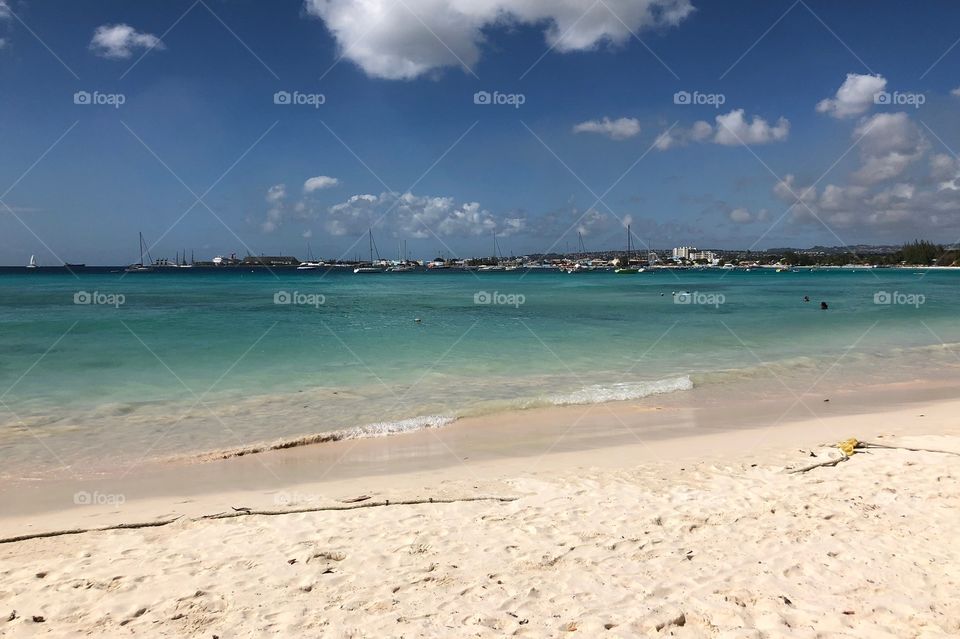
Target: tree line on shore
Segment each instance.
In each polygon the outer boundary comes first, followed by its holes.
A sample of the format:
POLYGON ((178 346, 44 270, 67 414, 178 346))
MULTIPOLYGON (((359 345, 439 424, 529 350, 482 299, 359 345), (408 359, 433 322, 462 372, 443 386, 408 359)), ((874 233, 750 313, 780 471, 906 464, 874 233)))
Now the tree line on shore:
POLYGON ((796 266, 840 266, 848 264, 856 264, 886 266, 906 265, 927 266, 953 266, 960 265, 960 250, 949 248, 924 240, 915 240, 892 252, 874 253, 859 253, 851 251, 844 251, 828 254, 818 254, 806 252, 786 251, 781 257, 782 262, 796 266))

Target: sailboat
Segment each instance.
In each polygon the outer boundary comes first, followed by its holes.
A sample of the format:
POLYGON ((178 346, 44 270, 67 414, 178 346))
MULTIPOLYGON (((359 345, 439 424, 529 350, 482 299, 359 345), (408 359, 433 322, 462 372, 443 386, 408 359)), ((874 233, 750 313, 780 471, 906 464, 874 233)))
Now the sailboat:
POLYGON ((149 249, 145 249, 145 243, 141 232, 139 236, 140 261, 127 267, 124 271, 129 273, 134 272, 148 272, 153 270, 152 259, 149 255, 149 249), (150 261, 145 266, 143 258, 145 251, 150 261))
POLYGON ((493 264, 488 264, 480 265, 477 270, 480 271, 503 271, 507 268, 500 263, 503 259, 496 236, 496 231, 493 231, 494 252, 492 260, 493 264))
POLYGON ((367 273, 381 273, 385 270, 379 266, 375 266, 373 261, 374 245, 372 234, 372 229, 369 229, 368 231, 370 258, 370 263, 356 267, 353 272, 356 274, 367 273))
POLYGON ((586 254, 586 251, 582 236, 582 232, 578 232, 578 253, 581 257, 571 264, 568 263, 560 269, 569 274, 582 273, 596 270, 596 268, 592 262, 593 261, 586 261, 582 256, 586 254))
POLYGON ((38 264, 35 255, 31 255, 29 262, 26 268, 30 269, 34 269, 38 268, 38 264))
POLYGON ((398 242, 398 259, 394 264, 386 268, 385 272, 391 273, 410 272, 415 271, 415 265, 410 262, 407 258, 406 249, 406 240, 403 240, 402 244, 398 242))
POLYGON ((309 242, 307 244, 307 257, 306 261, 302 262, 298 265, 297 270, 315 270, 321 267, 320 262, 316 261, 313 256, 312 252, 309 242))
POLYGON ((630 259, 632 252, 632 237, 630 225, 628 223, 627 228, 627 252, 624 265, 614 270, 615 273, 620 274, 635 274, 639 272, 639 269, 630 267, 630 259))

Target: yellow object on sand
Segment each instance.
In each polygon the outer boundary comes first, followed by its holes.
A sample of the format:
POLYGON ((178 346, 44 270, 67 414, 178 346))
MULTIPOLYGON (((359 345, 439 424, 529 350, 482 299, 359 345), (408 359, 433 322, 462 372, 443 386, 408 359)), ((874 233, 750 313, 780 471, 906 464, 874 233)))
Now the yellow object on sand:
POLYGON ((851 438, 838 443, 837 446, 845 457, 849 457, 853 455, 856 447, 859 443, 856 438, 851 438))

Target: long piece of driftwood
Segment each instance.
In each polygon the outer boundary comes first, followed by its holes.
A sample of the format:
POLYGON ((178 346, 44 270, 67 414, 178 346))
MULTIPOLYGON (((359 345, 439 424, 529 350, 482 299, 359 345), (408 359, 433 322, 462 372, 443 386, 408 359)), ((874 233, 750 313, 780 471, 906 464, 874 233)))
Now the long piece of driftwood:
POLYGON ((425 499, 397 500, 393 501, 389 500, 358 503, 350 503, 342 506, 310 507, 283 509, 257 510, 237 509, 233 511, 201 516, 195 520, 214 519, 222 519, 256 515, 269 516, 324 511, 342 511, 378 507, 402 505, 435 504, 481 501, 493 501, 506 502, 515 501, 517 497, 482 496, 478 497, 472 497, 445 499, 431 498, 425 499))
POLYGON ((0 544, 11 543, 35 539, 87 533, 113 530, 134 529, 166 526, 182 518, 183 517, 176 517, 167 519, 145 522, 125 523, 101 527, 82 528, 32 533, 16 536, 4 538, 0 538, 0 544))
POLYGON ((847 461, 850 458, 846 456, 842 456, 837 458, 821 462, 800 468, 791 470, 788 472, 792 474, 799 473, 804 473, 817 468, 824 467, 830 467, 838 465, 839 463, 847 461))
POLYGON ((960 452, 936 449, 918 448, 902 446, 894 446, 883 444, 879 444, 867 442, 860 442, 858 447, 869 448, 894 449, 899 449, 917 452, 928 452, 955 455, 960 456, 960 452))
MULTIPOLYGON (((926 452, 953 455, 960 456, 960 452, 937 449, 933 449, 902 446, 896 446, 866 442, 857 442, 855 449, 859 450, 874 449, 894 449, 905 450, 915 452, 926 452)), ((851 458, 846 455, 837 458, 796 469, 791 470, 788 472, 792 474, 799 473, 804 473, 817 468, 824 467, 832 467, 851 458)))
MULTIPOLYGON (((425 504, 444 504, 462 502, 486 501, 507 502, 515 501, 518 497, 482 496, 458 498, 434 498, 399 500, 388 500, 349 504, 341 506, 327 506, 264 510, 251 510, 245 509, 200 516, 188 520, 195 521, 221 519, 256 515, 267 516, 326 511, 343 511, 377 507, 425 504)), ((33 533, 4 538, 0 538, 0 544, 19 542, 28 540, 106 531, 160 527, 168 525, 184 518, 179 516, 172 518, 147 522, 124 523, 100 527, 83 528, 33 533)))

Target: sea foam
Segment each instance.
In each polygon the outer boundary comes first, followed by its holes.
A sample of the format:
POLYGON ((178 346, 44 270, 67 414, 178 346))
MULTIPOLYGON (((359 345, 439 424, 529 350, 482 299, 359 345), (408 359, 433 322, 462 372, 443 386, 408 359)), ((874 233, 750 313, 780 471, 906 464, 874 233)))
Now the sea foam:
POLYGON ((615 401, 621 401, 641 399, 650 396, 680 391, 693 390, 694 384, 689 376, 683 376, 652 381, 615 383, 606 385, 593 385, 570 393, 547 396, 549 403, 560 406, 594 404, 615 401))
POLYGON ((393 421, 372 423, 367 425, 332 431, 323 432, 281 439, 270 442, 253 444, 226 450, 221 450, 204 454, 200 457, 207 459, 224 459, 271 451, 345 440, 383 436, 445 426, 455 421, 457 417, 441 415, 426 415, 393 421))

